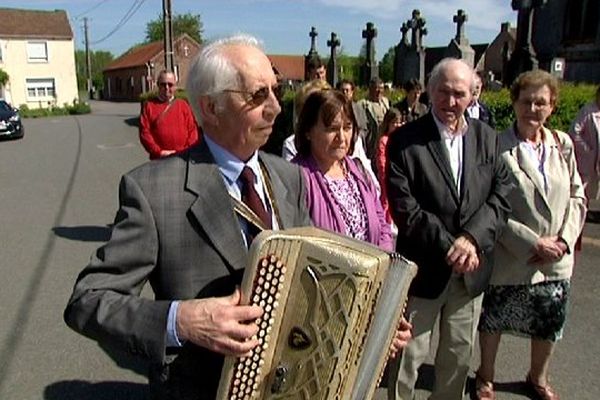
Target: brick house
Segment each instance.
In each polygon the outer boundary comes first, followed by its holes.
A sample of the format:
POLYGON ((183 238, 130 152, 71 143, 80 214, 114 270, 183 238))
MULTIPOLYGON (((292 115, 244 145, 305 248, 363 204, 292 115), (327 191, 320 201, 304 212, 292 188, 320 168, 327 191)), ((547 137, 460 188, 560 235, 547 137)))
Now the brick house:
MULTIPOLYGON (((104 86, 103 98, 107 100, 132 101, 137 101, 141 94, 151 91, 155 88, 155 81, 158 73, 165 68, 163 41, 156 41, 133 49, 116 59, 103 70, 104 86)), ((175 64, 175 72, 178 77, 180 87, 185 87, 187 76, 191 62, 200 50, 200 44, 188 35, 184 33, 176 38, 173 43, 175 64)))

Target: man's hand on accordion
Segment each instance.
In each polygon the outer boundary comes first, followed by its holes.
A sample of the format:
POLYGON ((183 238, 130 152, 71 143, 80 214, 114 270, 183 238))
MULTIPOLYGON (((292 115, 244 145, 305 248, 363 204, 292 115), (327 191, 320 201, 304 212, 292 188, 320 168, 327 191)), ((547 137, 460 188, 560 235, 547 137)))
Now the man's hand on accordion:
POLYGON ((412 337, 412 325, 403 317, 397 330, 394 338, 391 345, 389 358, 391 359, 396 358, 400 350, 404 348, 412 337))
POLYGON ((177 314, 177 333, 180 340, 189 341, 197 345, 221 354, 241 357, 249 354, 252 349, 258 345, 258 339, 251 339, 258 331, 258 326, 253 322, 263 314, 262 308, 255 306, 240 305, 241 294, 238 287, 231 296, 223 297, 217 297, 202 299, 181 301, 177 314))

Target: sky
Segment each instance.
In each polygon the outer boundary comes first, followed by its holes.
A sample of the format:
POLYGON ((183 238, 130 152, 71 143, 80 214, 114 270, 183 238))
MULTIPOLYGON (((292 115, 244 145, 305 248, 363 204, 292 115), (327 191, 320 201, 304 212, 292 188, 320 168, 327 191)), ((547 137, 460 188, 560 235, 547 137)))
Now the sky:
MULTIPOLYGON (((446 46, 456 34, 456 26, 452 21, 458 9, 464 9, 468 16, 465 28, 466 34, 472 44, 491 42, 499 32, 501 23, 507 21, 516 26, 516 13, 511 9, 509 0, 280 0, 172 0, 173 14, 189 13, 200 14, 203 25, 203 38, 210 39, 238 32, 245 32, 256 36, 263 41, 268 54, 306 54, 310 48, 309 31, 313 25, 319 34, 317 38, 317 51, 325 57, 330 53, 326 43, 333 31, 337 34, 344 54, 357 56, 363 44, 362 31, 368 22, 373 22, 378 32, 375 42, 377 59, 381 59, 388 49, 399 42, 401 35, 399 30, 403 22, 410 18, 413 9, 419 9, 427 22, 428 33, 424 38, 424 44, 429 47, 446 46)), ((2 7, 49 10, 60 9, 67 11, 75 36, 75 46, 79 49, 84 49, 83 18, 88 17, 89 35, 92 50, 107 50, 118 56, 132 46, 144 40, 146 23, 162 15, 162 0, 2 0, 2 7), (106 37, 132 9, 136 11, 115 33, 106 37)))

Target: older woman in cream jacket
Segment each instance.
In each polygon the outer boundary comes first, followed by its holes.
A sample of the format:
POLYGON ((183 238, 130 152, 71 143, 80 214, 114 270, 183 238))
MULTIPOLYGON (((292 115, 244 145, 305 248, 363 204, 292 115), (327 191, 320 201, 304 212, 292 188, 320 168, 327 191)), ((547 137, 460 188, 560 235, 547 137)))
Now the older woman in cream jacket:
POLYGON ((531 365, 525 382, 538 399, 555 400, 560 398, 548 382, 548 367, 555 343, 561 338, 566 316, 566 308, 570 290, 570 279, 573 269, 575 244, 582 229, 585 217, 585 198, 583 184, 577 171, 573 143, 566 133, 551 130, 543 126, 553 111, 558 95, 558 81, 544 70, 522 73, 511 87, 511 97, 516 117, 515 125, 500 135, 500 147, 514 186, 509 198, 512 208, 508 223, 496 247, 494 269, 490 286, 486 292, 480 324, 481 365, 476 375, 477 395, 479 399, 495 399, 493 384, 495 358, 502 333, 511 333, 531 339, 531 365))

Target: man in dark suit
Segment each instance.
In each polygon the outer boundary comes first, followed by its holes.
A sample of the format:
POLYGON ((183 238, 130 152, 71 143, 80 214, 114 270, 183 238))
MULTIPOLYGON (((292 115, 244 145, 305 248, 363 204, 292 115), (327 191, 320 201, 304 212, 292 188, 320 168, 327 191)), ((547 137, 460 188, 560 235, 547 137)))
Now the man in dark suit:
POLYGON ((262 210, 256 214, 263 224, 274 229, 310 225, 299 169, 279 158, 256 151, 268 140, 275 118, 280 110, 274 91, 277 82, 269 61, 253 37, 239 35, 207 44, 192 65, 187 89, 195 115, 205 134, 201 143, 182 153, 142 165, 122 177, 119 191, 120 205, 110 240, 98 250, 78 278, 64 315, 66 322, 71 328, 104 344, 147 359, 151 363, 150 390, 154 399, 214 399, 224 355, 243 356, 259 343, 251 337, 259 330, 253 321, 264 312, 258 307, 240 305, 239 283, 247 261, 247 247, 257 230, 255 218, 246 219, 237 214, 233 206, 252 190, 262 210), (144 298, 139 295, 148 280, 154 292, 155 299, 144 298), (253 177, 243 181, 249 168, 253 177))
POLYGON ((428 88, 433 110, 423 117, 407 124, 391 135, 388 147, 389 170, 388 179, 388 192, 391 213, 398 228, 397 251, 418 264, 419 270, 410 290, 407 314, 413 325, 413 338, 400 357, 393 362, 388 389, 390 399, 412 399, 419 366, 424 362, 429 352, 429 344, 434 324, 439 317, 440 335, 435 365, 436 382, 430 400, 462 400, 472 352, 481 305, 481 293, 486 286, 491 272, 490 254, 511 209, 505 198, 510 190, 507 172, 498 155, 497 136, 493 130, 479 121, 464 118, 464 112, 471 99, 473 83, 473 71, 466 63, 455 59, 444 59, 433 69, 428 88))

